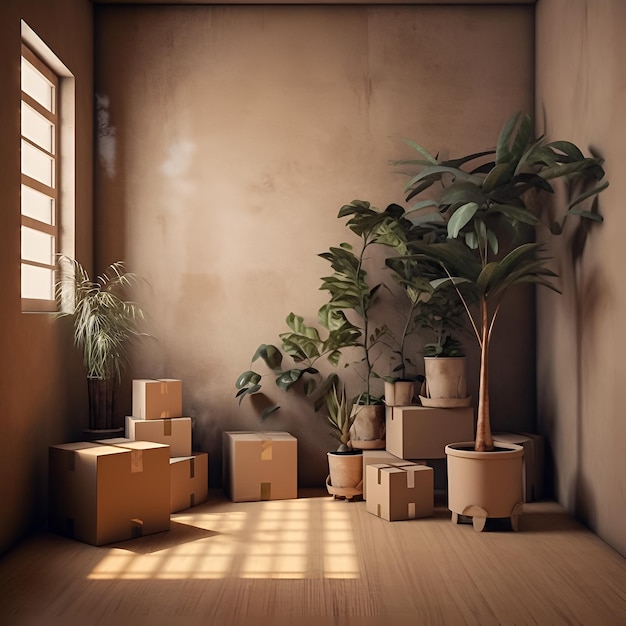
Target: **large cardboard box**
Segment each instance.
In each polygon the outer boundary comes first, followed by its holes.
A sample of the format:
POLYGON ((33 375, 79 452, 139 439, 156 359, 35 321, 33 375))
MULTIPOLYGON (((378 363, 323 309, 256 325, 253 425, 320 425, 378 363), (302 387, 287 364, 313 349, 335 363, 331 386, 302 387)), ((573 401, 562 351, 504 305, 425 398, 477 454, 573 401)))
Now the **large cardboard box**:
POLYGON ((182 381, 177 379, 133 379, 132 384, 132 415, 137 418, 148 420, 178 417, 182 417, 182 381))
POLYGON ((125 439, 112 439, 105 442, 80 442, 51 446, 49 450, 49 522, 51 530, 94 545, 101 545, 167 530, 169 526, 170 485, 169 452, 168 446, 156 443, 129 441, 125 439))
POLYGON ((531 502, 543 497, 544 448, 544 439, 539 435, 528 433, 493 433, 494 442, 511 443, 522 446, 524 450, 523 463, 523 493, 525 502, 531 502))
POLYGON ((127 439, 155 442, 170 445, 170 457, 185 457, 192 454, 192 423, 190 417, 186 417, 145 420, 132 416, 126 416, 125 433, 127 439))
POLYGON ((170 512, 177 512, 197 505, 208 500, 208 453, 195 453, 184 457, 170 458, 171 491, 170 496, 170 512))
POLYGON ((367 466, 368 480, 368 498, 366 502, 366 510, 370 513, 389 521, 407 520, 432 516, 434 509, 434 475, 431 467, 406 462, 402 464, 373 464, 367 466))
POLYGON ((452 442, 473 441, 474 437, 474 411, 472 407, 458 408, 434 408, 417 406, 403 407, 395 407, 387 406, 386 411, 386 450, 395 456, 404 459, 419 460, 445 458, 445 446, 452 442))
POLYGON ((224 431, 223 436, 223 478, 225 491, 233 502, 288 499, 297 498, 297 439, 287 432, 224 431))

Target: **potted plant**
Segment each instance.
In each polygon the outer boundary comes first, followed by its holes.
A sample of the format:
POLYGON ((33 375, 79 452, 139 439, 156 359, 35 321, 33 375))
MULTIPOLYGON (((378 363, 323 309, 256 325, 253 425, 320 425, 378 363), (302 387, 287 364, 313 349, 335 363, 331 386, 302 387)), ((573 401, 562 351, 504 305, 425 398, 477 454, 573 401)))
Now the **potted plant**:
POLYGON ((569 215, 601 222, 596 211, 582 208, 584 202, 593 202, 606 186, 601 159, 584 156, 578 147, 567 141, 547 142, 544 137, 533 138, 531 117, 518 113, 508 120, 500 132, 496 149, 441 162, 420 145, 410 142, 420 155, 419 160, 401 161, 397 163, 417 165, 419 169, 407 185, 407 200, 412 200, 435 185, 441 186, 437 194, 418 204, 421 211, 437 208, 433 218, 438 224, 445 223, 448 237, 445 242, 415 241, 410 243, 413 261, 437 262, 445 273, 442 283, 453 286, 466 311, 480 349, 480 362, 476 438, 474 443, 464 442, 448 446, 448 498, 454 521, 458 521, 460 515, 472 515, 475 528, 481 531, 487 517, 511 517, 515 528, 521 508, 521 457, 524 451, 518 446, 494 446, 490 422, 489 395, 489 349, 494 326, 504 297, 512 288, 522 284, 543 285, 558 292, 551 279, 558 277, 549 266, 550 259, 544 254, 544 243, 528 241, 528 227, 545 227, 540 234, 547 236, 560 234, 569 215), (560 220, 546 220, 546 206, 540 203, 541 197, 554 192, 553 181, 561 181, 568 194, 568 204, 560 220), (505 460, 511 456, 512 473, 505 479, 505 460), (470 482, 456 483, 460 475, 471 478, 470 482), (504 493, 495 493, 501 485, 504 493), (473 302, 464 293, 472 294, 473 302))
POLYGON ((349 500, 363 494, 363 471, 362 450, 350 447, 350 433, 356 414, 352 411, 353 403, 347 399, 345 389, 337 380, 332 386, 326 397, 327 418, 332 428, 332 434, 340 442, 337 450, 328 452, 329 473, 326 483, 328 492, 336 498, 343 497, 349 500))
POLYGON ((375 351, 388 333, 387 324, 376 326, 373 322, 372 312, 377 300, 381 283, 370 285, 365 263, 373 247, 380 245, 405 250, 405 237, 400 223, 405 210, 397 204, 390 204, 384 211, 380 211, 365 201, 356 200, 340 209, 338 218, 349 217, 346 226, 360 238, 360 246, 356 249, 348 242, 319 255, 330 262, 334 273, 322 279, 321 289, 329 292, 330 300, 320 308, 320 318, 330 330, 336 323, 335 318, 350 320, 361 339, 356 344, 361 356, 353 364, 363 380, 363 391, 355 398, 353 409, 355 416, 351 432, 352 447, 364 449, 377 449, 385 447, 385 413, 381 396, 374 393, 372 381, 381 377, 374 371, 375 351))
POLYGON ((127 272, 122 261, 114 262, 94 280, 77 260, 62 255, 59 259, 59 270, 60 276, 55 288, 59 311, 58 316, 71 316, 73 320, 73 330, 74 344, 82 353, 87 379, 89 406, 89 431, 96 431, 99 437, 105 436, 107 431, 117 431, 113 413, 114 385, 120 382, 123 370, 127 363, 128 350, 133 339, 147 335, 138 328, 145 316, 143 310, 135 303, 125 299, 125 290, 137 282, 139 278, 136 274, 127 272))

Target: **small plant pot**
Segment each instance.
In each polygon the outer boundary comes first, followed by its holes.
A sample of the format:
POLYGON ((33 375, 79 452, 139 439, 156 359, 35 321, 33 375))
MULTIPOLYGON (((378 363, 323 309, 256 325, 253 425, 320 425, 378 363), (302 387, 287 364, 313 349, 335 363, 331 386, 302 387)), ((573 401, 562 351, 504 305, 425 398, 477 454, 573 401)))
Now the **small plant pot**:
POLYGON ((350 430, 350 443, 354 449, 385 449, 385 407, 381 404, 374 405, 354 405, 351 414, 355 416, 354 421, 350 430))
POLYGON ((459 516, 472 517, 474 528, 478 531, 483 530, 487 518, 510 518, 513 529, 517 530, 523 504, 523 478, 522 463, 524 450, 520 445, 512 444, 498 443, 494 451, 484 452, 475 452, 473 442, 448 444, 445 449, 447 460, 448 486, 448 507, 452 513, 452 522, 459 523, 459 516))
POLYGON ((425 369, 425 380, 422 386, 422 393, 419 398, 423 406, 442 408, 462 407, 469 406, 471 402, 471 397, 467 395, 466 364, 466 357, 424 357, 425 369))
POLYGON ((403 381, 386 382, 385 380, 384 385, 385 403, 389 406, 408 406, 412 404, 415 393, 415 383, 412 381, 403 381))
POLYGON ((361 450, 351 450, 348 452, 328 452, 329 475, 326 482, 327 489, 330 494, 336 497, 344 497, 347 499, 363 495, 363 458, 361 450))

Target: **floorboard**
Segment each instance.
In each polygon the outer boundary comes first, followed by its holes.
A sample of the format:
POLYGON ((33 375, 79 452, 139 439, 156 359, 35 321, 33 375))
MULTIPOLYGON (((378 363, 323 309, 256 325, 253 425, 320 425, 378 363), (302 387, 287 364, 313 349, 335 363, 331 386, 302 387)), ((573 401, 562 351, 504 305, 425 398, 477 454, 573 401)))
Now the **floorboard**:
POLYGON ((470 524, 452 525, 446 506, 437 506, 433 518, 389 523, 365 512, 365 503, 334 500, 322 491, 303 491, 297 500, 233 504, 216 490, 204 504, 172 516, 171 531, 98 548, 49 533, 33 535, 0 560, 0 623, 4 625, 93 624, 179 624, 310 624, 380 625, 413 624, 538 625, 579 624, 597 626, 626 624, 626 561, 552 501, 527 504, 517 532, 512 532, 505 523, 493 524, 484 533, 476 533, 470 524))

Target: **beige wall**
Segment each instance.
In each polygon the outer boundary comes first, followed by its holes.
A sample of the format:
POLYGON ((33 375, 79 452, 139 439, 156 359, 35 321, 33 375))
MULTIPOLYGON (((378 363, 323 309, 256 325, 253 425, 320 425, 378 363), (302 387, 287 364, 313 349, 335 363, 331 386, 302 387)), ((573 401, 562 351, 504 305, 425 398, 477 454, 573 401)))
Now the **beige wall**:
POLYGON ((626 376, 623 352, 626 341, 626 289, 623 273, 626 262, 626 248, 620 238, 626 228, 626 217, 622 206, 626 188, 623 174, 626 164, 623 147, 626 141, 626 77, 624 73, 626 4, 620 0, 540 0, 537 7, 537 112, 545 117, 547 134, 553 138, 569 138, 585 149, 593 150, 606 159, 606 172, 611 186, 602 195, 599 206, 605 222, 591 231, 583 252, 572 261, 572 235, 560 242, 558 263, 563 275, 563 297, 542 293, 538 311, 538 390, 541 427, 550 438, 554 459, 556 497, 622 554, 626 554, 626 457, 621 449, 626 437, 626 423, 621 392, 626 376))
MULTIPOLYGON (((222 430, 235 429, 286 429, 299 438, 299 484, 322 485, 327 472, 325 452, 333 447, 324 419, 303 402, 282 397, 267 387, 284 408, 263 425, 250 404, 236 405, 234 380, 248 366, 257 344, 276 341, 291 310, 312 322, 326 295, 317 289, 330 268, 315 255, 350 238, 337 213, 342 204, 361 197, 382 208, 391 201, 401 202, 404 179, 390 169, 389 160, 410 155, 400 138, 411 137, 433 150, 448 148, 451 155, 493 146, 502 123, 516 110, 533 108, 533 7, 319 7, 101 7, 96 8, 96 89, 101 106, 96 174, 97 260, 100 265, 124 257, 150 284, 139 297, 151 314, 151 329, 160 342, 145 342, 136 354, 133 376, 182 378, 184 387, 184 412, 194 418, 194 446, 210 452, 212 484, 219 484, 222 430)), ((494 381, 494 419, 497 429, 534 427, 534 360, 532 323, 509 324, 504 319, 495 349, 498 373, 494 381)), ((508 316, 532 319, 532 301, 525 299, 508 316)), ((130 405, 127 391, 119 409, 122 414, 130 405)))
POLYGON ((24 19, 76 77, 76 144, 77 254, 91 264, 93 172, 93 137, 92 8, 88 0, 4 0, 0 5, 0 115, 3 131, 0 146, 0 188, 2 192, 2 206, 0 212, 0 266, 3 270, 0 339, 3 355, 0 367, 0 396, 2 400, 2 428, 3 452, 0 458, 0 500, 2 507, 0 518, 0 554, 44 517, 47 479, 47 449, 50 444, 79 438, 82 425, 81 412, 87 400, 80 365, 72 348, 67 325, 54 319, 50 314, 22 314, 20 310, 20 209, 19 198, 20 162, 19 152, 20 130, 19 106, 20 96, 20 20, 24 19))

